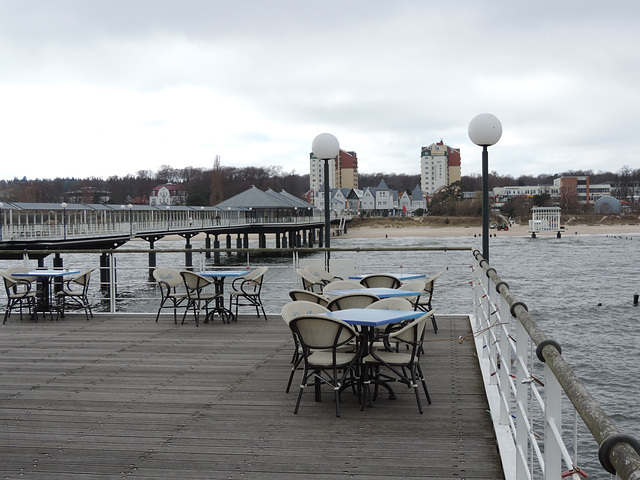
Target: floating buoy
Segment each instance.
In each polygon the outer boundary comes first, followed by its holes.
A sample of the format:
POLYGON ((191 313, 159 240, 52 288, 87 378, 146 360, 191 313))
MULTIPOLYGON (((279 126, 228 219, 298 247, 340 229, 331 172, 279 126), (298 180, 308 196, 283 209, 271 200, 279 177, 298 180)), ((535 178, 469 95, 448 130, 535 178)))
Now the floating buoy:
POLYGON ((639 298, 639 294, 637 293, 635 293, 633 297, 633 302, 634 306, 638 306, 639 298))

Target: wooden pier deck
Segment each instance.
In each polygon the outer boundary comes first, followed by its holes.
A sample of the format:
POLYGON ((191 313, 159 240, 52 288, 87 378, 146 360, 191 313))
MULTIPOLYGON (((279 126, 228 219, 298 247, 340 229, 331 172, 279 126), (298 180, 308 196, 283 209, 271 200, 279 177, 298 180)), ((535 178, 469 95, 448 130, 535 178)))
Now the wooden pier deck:
POLYGON ((285 394, 293 342, 285 324, 277 315, 268 320, 242 316, 236 324, 174 325, 172 317, 163 317, 155 324, 153 316, 98 315, 90 321, 74 314, 58 321, 40 320, 38 324, 14 314, 0 329, 0 471, 2 478, 41 479, 225 479, 332 480, 342 478, 368 480, 425 478, 434 479, 503 479, 499 457, 472 343, 454 340, 471 332, 466 318, 439 318, 439 334, 428 331, 423 365, 433 402, 420 416, 412 390, 397 386, 398 400, 377 399, 374 406, 361 412, 355 396, 348 391, 342 395, 341 418, 336 418, 330 391, 326 390, 323 403, 315 403, 312 389, 305 393, 298 415, 293 414, 297 390, 285 394))

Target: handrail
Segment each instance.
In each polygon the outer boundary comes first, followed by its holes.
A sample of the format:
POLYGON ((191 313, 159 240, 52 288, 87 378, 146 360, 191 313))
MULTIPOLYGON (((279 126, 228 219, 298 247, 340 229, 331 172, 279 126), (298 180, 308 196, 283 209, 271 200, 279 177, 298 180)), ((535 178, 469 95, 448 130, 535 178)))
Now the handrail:
MULTIPOLYGON (((567 396, 600 447, 599 457, 604 468, 611 473, 616 473, 622 479, 640 479, 640 456, 636 450, 640 448, 640 443, 631 436, 620 434, 617 428, 598 403, 592 396, 562 355, 560 345, 546 335, 533 319, 529 313, 526 305, 518 300, 509 289, 508 284, 501 279, 495 269, 491 268, 478 249, 472 253, 491 284, 487 291, 495 290, 506 304, 512 316, 516 318, 519 324, 526 332, 536 346, 536 355, 544 364, 546 374, 547 368, 567 396)), ((558 425, 549 411, 545 411, 546 422, 551 434, 555 436, 559 435, 558 425)), ((549 376, 545 374, 545 388, 549 391, 549 376)), ((546 447, 545 454, 552 448, 546 447)), ((550 409, 549 404, 545 408, 550 409)), ((488 300, 484 303, 489 304, 488 300)))

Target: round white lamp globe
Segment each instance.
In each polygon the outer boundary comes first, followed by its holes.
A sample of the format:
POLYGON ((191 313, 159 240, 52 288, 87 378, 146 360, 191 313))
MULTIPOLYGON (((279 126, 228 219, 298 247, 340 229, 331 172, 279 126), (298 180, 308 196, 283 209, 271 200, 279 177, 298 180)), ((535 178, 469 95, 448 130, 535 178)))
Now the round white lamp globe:
POLYGON ((473 143, 479 146, 490 146, 496 144, 502 136, 502 126, 498 118, 491 114, 487 113, 482 113, 473 118, 470 123, 468 129, 468 133, 469 137, 473 143))
POLYGON ((339 153, 340 146, 337 138, 333 135, 329 133, 323 133, 316 136, 312 143, 312 151, 315 157, 319 159, 331 159, 336 157, 339 153))

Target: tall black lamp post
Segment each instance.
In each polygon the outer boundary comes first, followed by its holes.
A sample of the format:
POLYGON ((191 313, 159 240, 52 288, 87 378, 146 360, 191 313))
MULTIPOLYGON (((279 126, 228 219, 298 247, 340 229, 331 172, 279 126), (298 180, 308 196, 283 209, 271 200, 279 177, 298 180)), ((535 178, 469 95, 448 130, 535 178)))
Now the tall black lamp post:
POLYGON ((2 216, 2 209, 4 205, 3 202, 0 202, 0 242, 4 241, 3 240, 3 235, 4 219, 2 216))
POLYGON ((488 147, 497 143, 501 137, 502 133, 502 126, 498 118, 491 114, 487 113, 477 115, 471 121, 468 128, 468 133, 469 137, 474 144, 483 147, 482 156, 482 226, 483 254, 484 259, 489 260, 489 210, 490 208, 488 190, 488 147))
MULTIPOLYGON (((330 202, 329 161, 334 159, 339 153, 340 148, 338 140, 335 136, 329 133, 322 133, 315 137, 312 143, 312 152, 315 157, 324 161, 324 204, 325 226, 325 248, 330 248, 330 212, 329 208, 330 202)), ((327 261, 331 255, 327 250, 327 261)))

